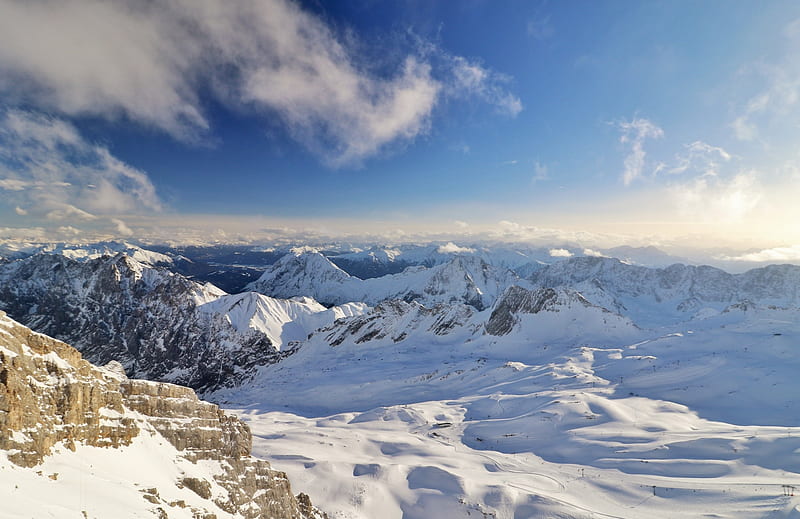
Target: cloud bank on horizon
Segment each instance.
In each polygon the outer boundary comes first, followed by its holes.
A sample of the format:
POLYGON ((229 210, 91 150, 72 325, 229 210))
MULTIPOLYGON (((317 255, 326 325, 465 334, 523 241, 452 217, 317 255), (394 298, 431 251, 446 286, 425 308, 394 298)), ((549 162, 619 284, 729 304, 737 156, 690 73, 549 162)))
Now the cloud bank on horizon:
POLYGON ((599 243, 663 243, 667 239, 740 246, 730 258, 793 257, 800 235, 795 198, 800 192, 800 132, 794 122, 800 113, 800 7, 780 1, 765 9, 712 2, 700 7, 684 2, 619 11, 605 2, 575 12, 575 3, 516 7, 485 3, 428 6, 374 2, 327 6, 290 0, 140 2, 84 0, 0 1, 0 210, 7 239, 146 236, 205 233, 212 227, 255 239, 270 220, 301 238, 312 228, 325 235, 417 236, 505 236, 509 239, 540 239, 519 229, 563 229, 555 234, 583 236, 587 250, 599 243), (695 31, 710 17, 732 30, 724 34, 695 31), (689 13, 692 24, 676 30, 689 13))

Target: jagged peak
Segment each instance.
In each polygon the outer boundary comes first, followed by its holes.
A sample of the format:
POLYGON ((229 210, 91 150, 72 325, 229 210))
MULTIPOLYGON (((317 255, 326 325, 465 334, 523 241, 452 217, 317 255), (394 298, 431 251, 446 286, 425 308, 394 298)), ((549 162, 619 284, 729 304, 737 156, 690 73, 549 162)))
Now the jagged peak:
POLYGON ((513 284, 508 288, 496 302, 489 319, 484 326, 489 335, 505 335, 511 332, 518 321, 521 314, 537 314, 550 311, 557 312, 561 309, 575 306, 594 309, 601 312, 613 313, 606 309, 592 304, 576 290, 561 288, 538 288, 530 290, 513 284))

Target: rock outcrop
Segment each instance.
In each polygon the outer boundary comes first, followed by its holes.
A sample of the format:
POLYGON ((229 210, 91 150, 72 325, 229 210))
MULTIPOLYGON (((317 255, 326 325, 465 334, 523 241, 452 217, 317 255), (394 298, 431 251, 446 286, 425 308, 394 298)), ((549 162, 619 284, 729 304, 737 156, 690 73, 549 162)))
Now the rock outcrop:
MULTIPOLYGON (((174 448, 180 458, 205 469, 197 474, 187 473, 173 483, 180 488, 187 488, 209 503, 207 511, 197 509, 196 517, 219 517, 208 510, 220 510, 234 517, 303 519, 324 517, 304 494, 294 497, 286 474, 271 469, 267 462, 250 457, 252 437, 248 427, 237 418, 226 415, 216 405, 199 400, 192 389, 171 384, 128 379, 117 362, 102 369, 84 360, 78 351, 64 343, 29 330, 0 312, 0 446, 11 462, 24 467, 37 467, 56 447, 74 450, 78 444, 97 447, 120 448, 131 444, 140 434, 159 434, 174 448)), ((158 488, 141 490, 147 502, 162 506, 156 509, 168 515, 158 488)))

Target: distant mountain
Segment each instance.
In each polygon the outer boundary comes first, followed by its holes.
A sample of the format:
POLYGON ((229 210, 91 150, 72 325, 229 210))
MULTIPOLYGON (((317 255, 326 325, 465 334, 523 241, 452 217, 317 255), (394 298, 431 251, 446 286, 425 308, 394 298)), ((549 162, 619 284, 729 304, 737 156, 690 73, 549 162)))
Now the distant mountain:
POLYGON ((374 246, 364 250, 327 255, 331 261, 351 275, 364 279, 399 273, 409 266, 419 266, 432 267, 449 262, 456 256, 477 258, 492 266, 514 270, 520 266, 539 263, 541 259, 549 257, 546 249, 517 248, 496 246, 490 247, 476 245, 462 246, 449 242, 441 244, 415 245, 406 244, 393 247, 374 246))
POLYGON ((710 266, 691 266, 675 264, 665 268, 650 268, 631 265, 612 258, 581 257, 568 259, 543 268, 529 278, 538 287, 568 287, 578 291, 591 302, 627 316, 642 325, 653 326, 690 319, 699 313, 706 316, 712 311, 720 311, 728 305, 746 300, 782 306, 800 304, 800 267, 791 265, 774 265, 734 275, 710 266))
POLYGON ((672 255, 652 246, 643 247, 621 246, 600 250, 604 255, 611 258, 616 258, 626 263, 650 267, 666 267, 678 263, 688 264, 691 262, 686 258, 672 255))
MULTIPOLYGON (((39 254, 0 266, 0 307, 22 323, 38 331, 72 343, 91 361, 100 364, 113 360, 121 362, 132 376, 185 384, 200 391, 238 384, 252 375, 258 366, 277 361, 284 353, 280 351, 285 336, 293 340, 305 336, 313 330, 303 328, 304 321, 310 326, 331 322, 338 311, 329 311, 320 305, 305 301, 276 301, 260 296, 229 296, 211 284, 201 285, 163 268, 149 266, 120 253, 80 262, 55 254, 39 254)), ((343 316, 359 311, 357 305, 339 311, 343 316)))
POLYGON ((320 253, 304 252, 285 256, 266 270, 259 280, 248 285, 248 289, 274 297, 287 298, 297 296, 309 296, 325 304, 340 304, 357 300, 372 305, 388 299, 402 299, 408 301, 418 301, 427 305, 446 302, 461 302, 481 310, 491 305, 499 294, 508 286, 515 283, 525 283, 509 270, 491 266, 479 258, 468 256, 455 256, 446 263, 427 268, 423 267, 410 267, 400 273, 362 280, 345 272, 320 253))
POLYGON ((198 400, 192 389, 170 384, 128 379, 117 362, 103 369, 87 363, 76 350, 61 342, 31 331, 0 312, 0 453, 0 487, 13 490, 13 498, 4 500, 3 517, 104 517, 187 517, 305 519, 323 518, 305 495, 293 496, 286 474, 271 469, 266 461, 250 458, 252 438, 249 428, 237 418, 222 413, 216 405, 198 400), (80 501, 75 501, 76 488, 80 488, 80 501))

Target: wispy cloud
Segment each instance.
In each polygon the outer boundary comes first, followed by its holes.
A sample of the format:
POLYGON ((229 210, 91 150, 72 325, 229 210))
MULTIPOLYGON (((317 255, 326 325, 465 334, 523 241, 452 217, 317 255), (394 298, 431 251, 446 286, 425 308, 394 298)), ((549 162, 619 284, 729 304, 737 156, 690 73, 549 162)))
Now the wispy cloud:
POLYGON ((410 49, 392 67, 374 66, 323 20, 289 0, 244 0, 236 2, 208 2, 189 0, 160 3, 125 1, 76 0, 27 2, 0 0, 0 91, 10 103, 22 102, 66 115, 93 115, 113 119, 121 117, 164 131, 181 141, 200 141, 208 136, 212 125, 201 100, 207 92, 223 102, 269 119, 278 117, 294 137, 333 166, 352 165, 385 149, 391 143, 409 142, 429 129, 434 108, 444 96, 471 96, 496 106, 499 111, 514 116, 522 109, 521 101, 505 89, 506 78, 463 57, 448 56, 432 45, 410 49))
POLYGON ((151 181, 145 173, 118 160, 105 147, 86 141, 72 125, 60 119, 18 110, 0 112, 0 201, 6 201, 18 214, 43 217, 49 220, 78 222, 94 220, 96 214, 112 214, 161 211, 163 205, 151 181))
POLYGON ((743 168, 735 156, 724 149, 701 141, 695 141, 685 146, 683 151, 675 156, 674 163, 670 165, 663 164, 662 171, 668 173, 667 187, 673 198, 680 213, 685 217, 702 222, 734 223, 742 220, 756 208, 764 196, 764 190, 761 179, 762 175, 758 170, 743 168))
POLYGON ((744 75, 754 74, 759 78, 756 84, 760 87, 746 99, 736 110, 736 115, 730 126, 736 138, 743 141, 763 140, 762 127, 775 122, 796 121, 800 105, 800 60, 796 51, 800 43, 800 18, 789 23, 784 27, 783 34, 785 45, 785 51, 783 55, 759 61, 744 68, 744 75))
POLYGON ((512 79, 508 76, 497 73, 485 67, 478 63, 459 56, 449 56, 440 51, 436 52, 449 64, 444 68, 450 72, 452 79, 447 81, 450 94, 456 96, 472 96, 496 107, 498 111, 505 115, 515 117, 524 109, 520 98, 510 93, 504 86, 512 79))
POLYGON ((682 174, 688 172, 692 172, 706 176, 718 176, 720 166, 731 161, 732 155, 724 149, 720 147, 713 146, 701 141, 696 141, 685 146, 684 151, 676 156, 676 162, 674 166, 661 168, 667 170, 668 173, 675 174, 682 174))
POLYGON ((643 174, 646 158, 646 153, 644 149, 644 144, 647 139, 655 139, 663 137, 664 133, 662 129, 646 118, 635 117, 629 121, 620 121, 617 125, 621 133, 619 142, 627 148, 627 154, 624 160, 624 168, 622 179, 625 186, 629 185, 635 180, 641 177, 643 174))
POLYGON ((531 179, 532 182, 535 183, 549 179, 549 171, 547 165, 541 163, 540 161, 536 160, 533 164, 533 175, 531 179))
POLYGON ((707 175, 692 178, 684 182, 674 184, 669 188, 682 215, 700 222, 717 223, 734 223, 743 221, 758 205, 764 196, 764 191, 761 185, 759 171, 752 170, 737 172, 731 175, 722 176, 718 175, 713 176, 707 175))
POLYGON ((529 20, 526 27, 528 35, 536 40, 542 41, 550 38, 555 34, 555 30, 551 22, 550 16, 538 16, 530 20, 529 20))

